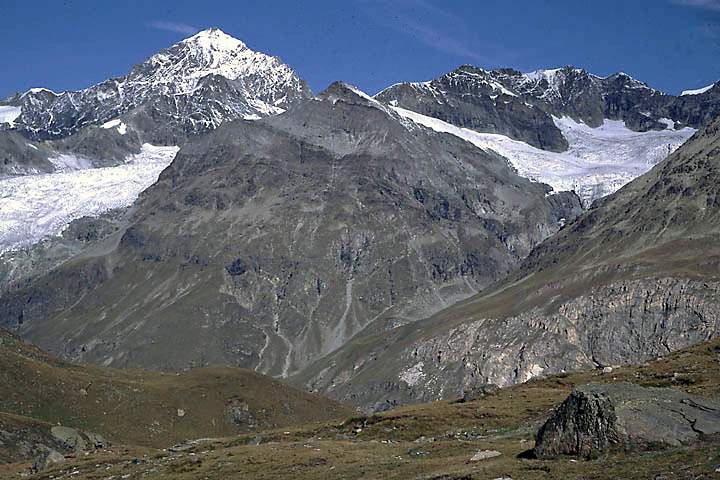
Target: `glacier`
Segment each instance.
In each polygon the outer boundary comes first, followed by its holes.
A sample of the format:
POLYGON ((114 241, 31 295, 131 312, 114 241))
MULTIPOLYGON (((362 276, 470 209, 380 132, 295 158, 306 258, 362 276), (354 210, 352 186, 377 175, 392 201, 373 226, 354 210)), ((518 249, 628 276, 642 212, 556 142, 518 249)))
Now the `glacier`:
POLYGON ((14 121, 21 115, 21 110, 19 107, 11 106, 0 106, 0 124, 4 123, 8 123, 12 127, 14 125, 14 121))
POLYGON ((0 253, 29 246, 48 236, 58 236, 72 220, 87 216, 96 216, 113 209, 129 206, 137 199, 140 193, 154 183, 165 168, 172 162, 179 147, 144 144, 140 153, 130 156, 124 164, 111 167, 63 171, 47 174, 21 176, 0 180, 0 253))
POLYGON ((543 150, 499 134, 482 133, 452 125, 441 120, 397 107, 391 107, 400 115, 435 131, 453 134, 485 150, 491 150, 506 158, 521 176, 550 185, 556 191, 575 191, 586 208, 596 199, 614 192, 633 179, 643 174, 675 150, 697 131, 688 127, 677 130, 671 128, 671 122, 666 122, 668 129, 658 131, 636 132, 627 128, 624 122, 606 119, 601 127, 593 128, 567 117, 552 119, 568 141, 569 150, 558 153, 543 150))

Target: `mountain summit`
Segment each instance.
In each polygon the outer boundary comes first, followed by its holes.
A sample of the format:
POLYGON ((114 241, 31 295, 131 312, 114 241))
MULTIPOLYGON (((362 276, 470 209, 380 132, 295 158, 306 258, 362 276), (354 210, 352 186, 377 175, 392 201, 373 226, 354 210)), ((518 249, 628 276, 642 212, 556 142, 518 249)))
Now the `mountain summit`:
POLYGON ((110 79, 83 90, 56 93, 45 89, 32 89, 9 99, 4 103, 20 109, 20 114, 14 120, 14 127, 34 139, 62 138, 71 135, 87 125, 104 123, 123 115, 153 143, 172 143, 189 135, 213 129, 224 121, 240 118, 255 118, 283 112, 294 100, 311 96, 310 90, 292 69, 275 57, 251 50, 241 41, 230 36, 218 29, 208 29, 200 32, 156 54, 134 67, 126 76, 110 79))

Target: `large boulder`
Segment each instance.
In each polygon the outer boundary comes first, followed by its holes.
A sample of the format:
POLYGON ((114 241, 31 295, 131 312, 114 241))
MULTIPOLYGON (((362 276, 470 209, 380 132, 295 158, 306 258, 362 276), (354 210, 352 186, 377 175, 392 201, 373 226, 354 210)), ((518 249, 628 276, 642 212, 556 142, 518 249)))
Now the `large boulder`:
POLYGON ((65 456, 57 451, 53 449, 49 448, 45 448, 34 460, 31 469, 35 473, 36 473, 46 469, 55 464, 62 463, 65 461, 65 456))
POLYGON ((623 382, 612 384, 590 384, 576 388, 538 432, 534 452, 540 458, 565 454, 589 457, 604 451, 615 450, 639 450, 654 447, 687 445, 701 440, 708 435, 720 433, 720 404, 670 388, 646 388, 630 383, 623 382))

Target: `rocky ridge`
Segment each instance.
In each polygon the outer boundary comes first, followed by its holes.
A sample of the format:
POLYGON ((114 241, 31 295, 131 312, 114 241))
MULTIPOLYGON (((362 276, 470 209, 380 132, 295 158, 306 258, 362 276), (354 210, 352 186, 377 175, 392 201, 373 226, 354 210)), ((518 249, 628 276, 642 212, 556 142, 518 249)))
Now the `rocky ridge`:
POLYGON ((466 64, 449 73, 427 82, 417 83, 400 83, 387 88, 376 95, 378 100, 459 126, 482 132, 501 134, 545 150, 560 152, 568 148, 567 140, 553 121, 553 117, 568 117, 592 127, 599 127, 605 119, 624 121, 629 128, 638 132, 686 127, 698 128, 707 123, 720 113, 720 86, 715 86, 695 95, 684 95, 677 97, 656 90, 624 73, 618 73, 602 78, 581 69, 569 66, 561 68, 524 73, 511 69, 486 70, 466 64))

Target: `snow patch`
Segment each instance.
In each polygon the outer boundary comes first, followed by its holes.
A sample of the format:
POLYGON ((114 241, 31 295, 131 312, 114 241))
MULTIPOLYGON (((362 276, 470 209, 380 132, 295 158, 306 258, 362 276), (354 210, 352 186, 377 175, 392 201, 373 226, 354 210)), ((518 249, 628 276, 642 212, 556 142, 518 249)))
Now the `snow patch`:
POLYGON ((45 237, 59 235, 71 221, 86 216, 96 216, 110 210, 131 205, 142 191, 154 183, 160 174, 172 161, 179 147, 161 147, 145 144, 140 153, 128 158, 128 163, 114 167, 85 169, 48 174, 23 176, 0 180, 0 253, 25 247, 36 243, 45 237))
POLYGON ((712 84, 698 89, 690 90, 686 90, 681 92, 680 96, 686 96, 703 94, 711 89, 716 85, 712 84))
POLYGON ((116 128, 119 134, 124 135, 127 133, 127 128, 126 124, 119 119, 113 119, 101 125, 101 128, 106 129, 116 128))
POLYGON ((668 130, 674 130, 675 128, 675 121, 671 119, 666 118, 662 118, 658 120, 660 121, 659 122, 664 124, 666 125, 668 130))
POLYGON ((569 143, 569 150, 561 153, 549 152, 499 134, 481 133, 449 124, 440 120, 397 107, 391 107, 400 115, 436 131, 453 134, 485 150, 491 150, 507 158, 520 175, 535 181, 548 184, 556 191, 576 191, 586 207, 595 199, 612 193, 633 179, 641 175, 676 149, 697 131, 688 127, 678 130, 636 132, 627 128, 623 121, 606 120, 602 126, 593 128, 566 117, 553 119, 555 123, 569 143))
POLYGON ((47 88, 39 87, 40 88, 35 87, 37 88, 31 88, 22 94, 23 97, 29 93, 31 93, 35 94, 45 92, 54 95, 58 96, 58 94, 52 90, 51 90, 47 88))
POLYGON ((0 106, 0 124, 5 123, 10 124, 10 126, 14 126, 14 122, 21 114, 21 108, 13 106, 0 106))

